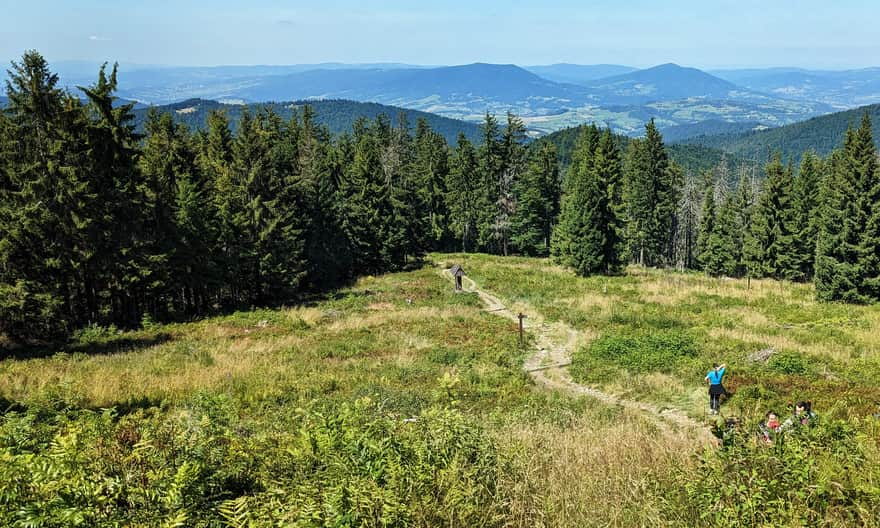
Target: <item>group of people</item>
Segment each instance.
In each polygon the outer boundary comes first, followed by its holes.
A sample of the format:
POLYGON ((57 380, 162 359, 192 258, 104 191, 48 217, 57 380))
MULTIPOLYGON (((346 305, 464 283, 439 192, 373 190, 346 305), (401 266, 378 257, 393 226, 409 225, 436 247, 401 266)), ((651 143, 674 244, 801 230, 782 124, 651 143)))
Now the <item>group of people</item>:
POLYGON ((786 432, 801 426, 809 425, 815 420, 816 416, 812 409, 812 405, 810 401, 800 401, 795 404, 793 414, 784 422, 780 423, 778 416, 773 410, 769 411, 766 415, 766 420, 760 424, 759 431, 762 438, 767 444, 771 444, 777 434, 786 432))
MULTIPOLYGON (((797 402, 794 406, 793 415, 781 423, 778 415, 772 410, 767 413, 765 421, 760 424, 759 429, 761 437, 767 443, 771 445, 777 434, 810 424, 815 420, 816 416, 812 409, 812 403, 806 400, 797 402)), ((726 372, 726 364, 715 364, 707 374, 705 380, 709 386, 709 392, 710 414, 717 415, 720 411, 721 396, 728 394, 723 385, 723 379, 726 372)))

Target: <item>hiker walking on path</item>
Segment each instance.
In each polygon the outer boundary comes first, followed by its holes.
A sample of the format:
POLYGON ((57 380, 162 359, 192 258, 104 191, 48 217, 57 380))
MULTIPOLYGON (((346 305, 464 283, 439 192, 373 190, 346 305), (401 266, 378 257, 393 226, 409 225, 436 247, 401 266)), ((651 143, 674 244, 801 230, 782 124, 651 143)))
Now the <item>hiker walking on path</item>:
POLYGON ((710 408, 712 414, 718 414, 720 406, 720 396, 727 393, 722 384, 724 375, 725 374, 726 364, 717 364, 713 366, 713 370, 709 371, 705 379, 709 386, 710 408))

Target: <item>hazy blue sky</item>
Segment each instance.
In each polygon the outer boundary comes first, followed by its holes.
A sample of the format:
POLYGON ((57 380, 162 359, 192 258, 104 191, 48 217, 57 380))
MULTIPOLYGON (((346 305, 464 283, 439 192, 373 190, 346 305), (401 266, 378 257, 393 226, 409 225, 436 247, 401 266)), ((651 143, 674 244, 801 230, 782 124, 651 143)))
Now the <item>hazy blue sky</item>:
POLYGON ((17 58, 25 49, 36 48, 51 60, 117 60, 124 63, 197 65, 391 61, 424 64, 457 64, 473 62, 540 64, 557 62, 610 63, 647 66, 670 61, 700 67, 791 65, 809 67, 840 68, 880 65, 880 0, 486 0, 431 2, 417 0, 373 2, 350 0, 293 1, 165 0, 0 0, 0 58, 17 58))

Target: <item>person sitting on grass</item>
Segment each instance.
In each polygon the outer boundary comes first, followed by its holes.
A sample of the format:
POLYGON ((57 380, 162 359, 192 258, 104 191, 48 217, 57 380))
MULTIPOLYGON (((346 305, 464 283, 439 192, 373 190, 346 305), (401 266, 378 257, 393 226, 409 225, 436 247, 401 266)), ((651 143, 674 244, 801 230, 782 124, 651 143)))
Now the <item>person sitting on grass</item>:
POLYGON ((710 409, 711 414, 718 414, 720 407, 720 399, 722 395, 727 393, 722 384, 726 368, 726 364, 715 364, 712 370, 706 375, 705 380, 709 385, 710 409))
POLYGON ((776 434, 780 432, 782 427, 775 412, 771 410, 766 415, 766 420, 759 425, 759 428, 762 438, 767 445, 772 444, 776 436, 776 434))
POLYGON ((811 401, 800 401, 795 404, 794 411, 792 416, 788 418, 782 426, 782 430, 787 430, 799 425, 811 425, 817 416, 811 409, 811 401))

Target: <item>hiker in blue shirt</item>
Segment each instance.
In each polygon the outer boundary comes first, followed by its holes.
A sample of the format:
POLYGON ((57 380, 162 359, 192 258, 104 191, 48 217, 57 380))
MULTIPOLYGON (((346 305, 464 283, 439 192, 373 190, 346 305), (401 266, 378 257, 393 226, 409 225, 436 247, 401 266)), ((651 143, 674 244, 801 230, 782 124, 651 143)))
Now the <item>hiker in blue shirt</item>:
POLYGON ((709 372, 705 378, 706 381, 709 385, 710 408, 712 414, 718 414, 720 406, 720 399, 721 395, 727 393, 722 384, 724 375, 725 374, 726 364, 716 365, 713 366, 713 370, 709 372))

